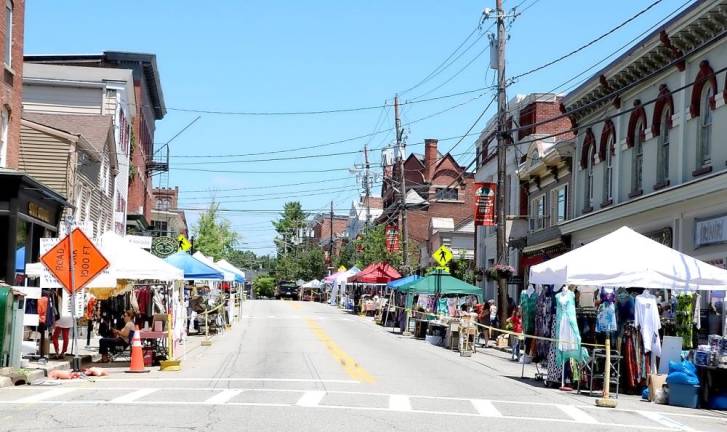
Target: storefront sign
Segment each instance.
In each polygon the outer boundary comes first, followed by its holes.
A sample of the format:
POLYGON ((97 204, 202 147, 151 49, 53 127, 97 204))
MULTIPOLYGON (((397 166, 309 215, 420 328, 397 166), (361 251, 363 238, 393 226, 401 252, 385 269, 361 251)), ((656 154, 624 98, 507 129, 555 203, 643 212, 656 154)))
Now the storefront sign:
POLYGON ((175 238, 163 236, 161 237, 154 237, 152 243, 151 249, 151 253, 160 258, 165 258, 177 252, 178 250, 178 242, 175 238))
POLYGON ((699 219, 695 220, 695 248, 727 242, 727 215, 708 219, 699 219))
POLYGON ((28 205, 28 215, 39 220, 47 223, 52 224, 51 214, 50 211, 38 205, 37 203, 29 202, 28 205))
POLYGON ((496 224, 495 217, 496 183, 475 183, 475 194, 476 198, 474 222, 476 226, 493 226, 496 224))
POLYGON ((388 225, 386 228, 386 248, 389 253, 395 252, 399 250, 399 231, 397 225, 388 225))
POLYGON ((149 250, 152 246, 152 237, 145 236, 127 235, 126 234, 125 238, 129 243, 134 245, 140 248, 149 250))

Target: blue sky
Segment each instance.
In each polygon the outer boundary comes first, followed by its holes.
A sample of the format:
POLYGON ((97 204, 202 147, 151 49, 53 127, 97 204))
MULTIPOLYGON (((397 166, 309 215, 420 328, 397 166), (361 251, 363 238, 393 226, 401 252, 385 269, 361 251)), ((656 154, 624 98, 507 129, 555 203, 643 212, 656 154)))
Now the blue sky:
MULTIPOLYGON (((121 3, 84 0, 29 0, 26 5, 25 50, 28 54, 69 53, 95 53, 110 49, 156 53, 168 115, 157 123, 156 143, 164 143, 198 115, 202 117, 170 145, 173 157, 170 175, 154 182, 180 187, 182 207, 201 208, 215 195, 226 209, 278 209, 288 200, 300 199, 306 209, 325 209, 333 199, 338 213, 345 213, 360 192, 353 177, 345 169, 363 161, 362 154, 282 161, 220 164, 215 162, 352 151, 389 144, 394 136, 391 132, 320 148, 262 156, 210 158, 187 158, 182 156, 258 153, 315 145, 367 134, 393 126, 393 110, 374 109, 353 113, 307 116, 248 116, 198 114, 173 109, 225 111, 299 111, 381 105, 424 79, 475 29, 484 7, 494 8, 494 1, 388 0, 347 1, 315 0, 304 1, 220 0, 213 2, 131 0, 121 3), (329 172, 250 174, 193 171, 189 169, 245 171, 299 171, 342 170, 329 172), (318 181, 323 183, 271 188, 266 186, 318 181), (245 191, 187 192, 252 187, 245 191)), ((581 1, 575 0, 505 0, 506 9, 519 4, 526 9, 510 26, 507 71, 510 76, 554 59, 596 37, 651 4, 654 0, 581 1)), ((516 94, 548 91, 608 56, 684 4, 686 0, 665 0, 614 34, 558 64, 523 78, 508 89, 508 99, 516 94)), ((476 93, 403 107, 404 124, 449 108, 453 109, 407 127, 411 151, 421 151, 424 138, 442 138, 463 135, 494 95, 489 91, 477 99, 476 93)), ((495 74, 487 69, 489 53, 476 57, 487 45, 487 36, 470 39, 464 47, 473 46, 452 65, 422 85, 401 95, 402 102, 424 95, 432 97, 489 86, 495 74)), ((226 213, 247 248, 259 253, 273 252, 272 213, 226 213)), ((472 160, 474 137, 465 139, 453 152, 464 166, 472 160)), ((456 141, 440 142, 440 150, 445 153, 456 141)), ((187 212, 188 222, 195 223, 197 212, 187 212)), ((373 151, 371 158, 376 163, 381 155, 373 151)), ((570 84, 577 84, 599 67, 570 84)), ((491 26, 488 20, 478 35, 491 26)), ((486 115, 477 130, 490 118, 486 115)))

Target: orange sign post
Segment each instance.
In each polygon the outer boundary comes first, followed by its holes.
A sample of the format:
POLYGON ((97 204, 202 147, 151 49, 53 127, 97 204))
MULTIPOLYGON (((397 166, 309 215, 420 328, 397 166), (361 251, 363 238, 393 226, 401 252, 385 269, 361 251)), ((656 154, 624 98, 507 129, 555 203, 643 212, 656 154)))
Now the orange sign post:
POLYGON ((74 356, 71 363, 73 372, 80 372, 80 358, 78 354, 77 331, 75 312, 75 300, 76 292, 84 287, 109 266, 109 262, 101 253, 87 236, 78 228, 71 230, 69 221, 69 234, 41 257, 41 261, 71 295, 71 315, 73 322, 73 338, 75 342, 73 346, 74 356))

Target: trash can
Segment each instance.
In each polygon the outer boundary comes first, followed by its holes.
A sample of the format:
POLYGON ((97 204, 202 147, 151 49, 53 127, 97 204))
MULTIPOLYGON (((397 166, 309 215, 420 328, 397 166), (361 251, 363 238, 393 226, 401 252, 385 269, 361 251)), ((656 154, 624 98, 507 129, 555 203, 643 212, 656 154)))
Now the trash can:
POLYGON ((668 404, 672 406, 677 406, 691 408, 697 408, 699 403, 699 392, 700 386, 698 385, 682 384, 668 384, 669 395, 668 396, 668 404))
POLYGON ((25 302, 23 293, 10 287, 0 287, 0 367, 20 367, 23 335, 24 316, 25 302))

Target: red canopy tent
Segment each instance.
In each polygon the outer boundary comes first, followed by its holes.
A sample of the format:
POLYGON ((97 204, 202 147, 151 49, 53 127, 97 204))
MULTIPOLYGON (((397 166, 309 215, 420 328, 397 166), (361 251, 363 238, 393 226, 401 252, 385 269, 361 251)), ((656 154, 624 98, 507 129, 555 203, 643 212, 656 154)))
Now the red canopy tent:
POLYGON ((384 284, 402 277, 398 271, 387 263, 380 262, 369 265, 357 274, 348 278, 348 283, 361 283, 380 284, 384 284))

